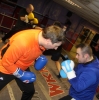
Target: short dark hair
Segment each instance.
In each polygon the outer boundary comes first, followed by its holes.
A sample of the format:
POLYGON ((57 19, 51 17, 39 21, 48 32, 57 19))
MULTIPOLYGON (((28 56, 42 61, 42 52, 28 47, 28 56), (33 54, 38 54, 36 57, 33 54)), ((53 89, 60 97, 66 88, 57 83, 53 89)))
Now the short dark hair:
POLYGON ((65 36, 63 31, 62 28, 59 27, 55 25, 50 25, 52 26, 47 27, 44 29, 43 30, 42 36, 46 39, 50 39, 52 43, 63 42, 65 36))
POLYGON ((86 44, 82 43, 80 44, 79 44, 75 47, 77 48, 81 48, 83 54, 89 54, 87 55, 92 56, 92 50, 90 46, 86 44))
POLYGON ((56 21, 52 24, 57 26, 61 28, 62 28, 62 26, 60 22, 58 21, 56 21))

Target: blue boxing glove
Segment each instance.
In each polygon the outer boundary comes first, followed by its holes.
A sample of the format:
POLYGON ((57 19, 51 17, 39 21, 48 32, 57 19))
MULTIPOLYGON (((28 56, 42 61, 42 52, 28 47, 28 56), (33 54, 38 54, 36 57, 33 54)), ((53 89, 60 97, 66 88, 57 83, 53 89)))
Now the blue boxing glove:
POLYGON ((44 68, 44 67, 47 63, 48 62, 47 58, 43 55, 42 55, 38 57, 35 62, 34 66, 36 70, 40 70, 44 68))
POLYGON ((15 77, 19 78, 22 82, 27 83, 31 83, 35 81, 36 80, 36 76, 33 72, 27 71, 23 71, 19 68, 17 68, 17 69, 13 74, 15 77))
POLYGON ((61 69, 60 72, 60 76, 63 78, 67 78, 67 74, 65 73, 63 69, 61 69))
POLYGON ((71 60, 68 60, 64 61, 61 63, 62 69, 65 73, 67 75, 68 79, 71 79, 76 77, 75 71, 73 70, 74 66, 74 62, 71 60))

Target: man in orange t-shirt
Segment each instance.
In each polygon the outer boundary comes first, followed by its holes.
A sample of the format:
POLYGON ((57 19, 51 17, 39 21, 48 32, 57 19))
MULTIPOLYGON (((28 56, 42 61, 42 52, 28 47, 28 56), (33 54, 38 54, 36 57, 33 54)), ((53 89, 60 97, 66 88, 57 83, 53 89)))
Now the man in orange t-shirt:
MULTIPOLYGON (((17 83, 23 94, 21 100, 31 100, 32 97, 35 91, 33 83, 36 79, 36 75, 32 72, 29 71, 29 67, 42 53, 45 49, 56 49, 61 45, 64 38, 63 30, 60 28, 56 26, 53 25, 48 27, 43 30, 34 29, 24 30, 17 33, 10 38, 8 43, 1 49, 0 56, 1 56, 0 61, 0 81, 3 81, 1 82, 0 83, 0 90, 7 84, 14 79, 17 83)), ((38 62, 38 64, 36 64, 36 67, 40 68, 40 63, 42 63, 41 58, 40 58, 38 62)))

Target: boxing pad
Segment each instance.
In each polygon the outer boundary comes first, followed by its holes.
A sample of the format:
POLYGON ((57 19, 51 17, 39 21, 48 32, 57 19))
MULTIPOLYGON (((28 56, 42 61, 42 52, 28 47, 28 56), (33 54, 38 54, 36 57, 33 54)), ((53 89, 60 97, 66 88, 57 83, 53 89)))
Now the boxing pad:
POLYGON ((31 83, 35 81, 36 80, 36 76, 33 72, 27 71, 23 71, 19 68, 17 68, 15 72, 12 74, 16 77, 19 78, 22 82, 27 83, 31 83))
POLYGON ((34 18, 34 14, 33 13, 29 13, 28 18, 29 20, 33 20, 34 18))
POLYGON ((62 62, 61 65, 63 70, 66 74, 69 80, 70 79, 77 77, 76 76, 74 69, 73 71, 74 66, 74 62, 71 60, 66 60, 62 62))
POLYGON ((42 55, 38 57, 35 62, 34 67, 36 70, 40 70, 44 68, 44 67, 47 63, 48 62, 47 58, 43 55, 42 55))
POLYGON ((33 19, 33 24, 38 24, 38 19, 36 18, 33 19))
POLYGON ((60 76, 63 78, 67 78, 67 74, 64 72, 65 71, 61 69, 60 72, 60 76))

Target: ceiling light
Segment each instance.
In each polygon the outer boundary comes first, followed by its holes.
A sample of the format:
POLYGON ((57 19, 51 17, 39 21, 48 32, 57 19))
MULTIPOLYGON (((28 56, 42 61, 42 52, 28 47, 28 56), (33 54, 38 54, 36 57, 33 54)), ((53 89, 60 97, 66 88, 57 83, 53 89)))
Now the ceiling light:
POLYGON ((65 0, 66 2, 70 4, 79 8, 81 8, 81 7, 72 1, 70 0, 65 0))

